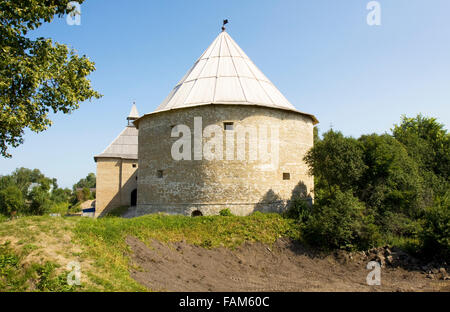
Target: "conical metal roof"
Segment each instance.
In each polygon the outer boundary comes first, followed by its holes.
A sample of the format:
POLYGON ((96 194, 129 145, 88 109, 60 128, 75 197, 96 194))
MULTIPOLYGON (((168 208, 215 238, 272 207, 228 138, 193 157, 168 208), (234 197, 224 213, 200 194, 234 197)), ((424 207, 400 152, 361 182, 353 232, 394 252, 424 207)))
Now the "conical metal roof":
MULTIPOLYGON (((223 31, 217 37, 161 104, 157 108, 152 114, 169 110, 202 105, 217 104, 256 105, 293 111, 301 113, 293 106, 272 83, 254 64, 227 32, 223 31)), ((309 116, 317 123, 317 119, 313 115, 302 113, 309 116)))
POLYGON ((139 118, 139 114, 136 106, 134 102, 133 104, 131 110, 127 118, 128 120, 133 119, 137 119, 139 118))
MULTIPOLYGON (((131 122, 113 141, 101 154, 94 156, 94 160, 97 161, 98 158, 116 158, 138 160, 138 129, 131 122)), ((129 116, 126 118, 129 120, 134 120, 140 118, 135 104, 133 104, 129 116)))

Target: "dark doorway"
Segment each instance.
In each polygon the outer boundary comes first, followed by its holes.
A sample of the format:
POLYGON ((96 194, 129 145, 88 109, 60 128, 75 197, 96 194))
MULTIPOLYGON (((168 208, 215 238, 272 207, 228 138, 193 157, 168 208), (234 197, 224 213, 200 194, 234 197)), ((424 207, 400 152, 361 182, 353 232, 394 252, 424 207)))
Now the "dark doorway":
POLYGON ((134 189, 131 193, 131 199, 130 206, 136 206, 137 202, 137 189, 134 189))
POLYGON ((191 215, 192 217, 203 216, 202 212, 198 210, 194 210, 196 211, 193 211, 191 215))

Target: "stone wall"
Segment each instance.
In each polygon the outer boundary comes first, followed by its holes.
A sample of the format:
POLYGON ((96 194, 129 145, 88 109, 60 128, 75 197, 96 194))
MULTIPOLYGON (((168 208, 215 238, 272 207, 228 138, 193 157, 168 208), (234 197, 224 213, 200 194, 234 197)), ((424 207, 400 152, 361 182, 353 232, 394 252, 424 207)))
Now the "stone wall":
POLYGON ((129 206, 131 201, 131 192, 137 188, 137 160, 131 160, 116 158, 98 158, 97 161, 96 208, 95 216, 97 217, 102 215, 108 211, 117 207, 124 206, 129 206), (134 163, 136 167, 132 167, 134 163))
MULTIPOLYGON (((312 198, 313 177, 309 176, 307 166, 301 159, 313 144, 313 122, 310 117, 290 111, 254 106, 214 105, 206 105, 175 110, 148 115, 138 121, 139 133, 139 150, 138 205, 136 211, 137 215, 155 212, 175 213, 189 215, 197 209, 204 214, 217 214, 221 209, 228 208, 238 215, 246 215, 256 211, 281 211, 295 194, 312 198), (277 166, 271 168, 270 163, 261 159, 249 160, 249 144, 247 136, 246 153, 246 160, 237 160, 236 148, 234 149, 233 160, 194 160, 194 144, 192 139, 191 160, 173 160, 171 153, 172 144, 180 138, 171 138, 172 128, 177 125, 184 124, 194 132, 194 117, 202 117, 202 129, 211 124, 217 125, 223 129, 223 122, 232 122, 235 129, 239 126, 248 128, 253 126, 260 130, 263 126, 278 128, 279 161, 277 166), (289 173, 289 179, 283 179, 283 174, 289 173)), ((227 151, 227 142, 225 130, 223 140, 223 149, 227 151)), ((212 139, 203 137, 203 145, 212 139)), ((237 140, 236 135, 234 139, 235 145, 237 140)))

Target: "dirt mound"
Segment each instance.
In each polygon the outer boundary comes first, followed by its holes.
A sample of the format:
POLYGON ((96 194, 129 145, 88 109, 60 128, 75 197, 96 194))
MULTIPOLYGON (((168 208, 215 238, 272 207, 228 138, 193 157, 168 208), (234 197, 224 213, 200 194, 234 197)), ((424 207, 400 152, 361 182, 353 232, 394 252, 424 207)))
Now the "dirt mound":
POLYGON ((182 242, 167 245, 153 240, 150 248, 134 237, 127 237, 127 243, 131 248, 133 269, 130 275, 138 282, 153 290, 160 291, 450 291, 450 281, 427 278, 425 272, 406 269, 398 266, 394 267, 384 265, 381 270, 381 286, 369 286, 366 282, 366 277, 370 270, 365 268, 370 259, 372 253, 340 253, 321 255, 310 251, 299 244, 288 239, 279 239, 272 247, 259 243, 246 243, 234 250, 223 248, 207 249, 182 242))

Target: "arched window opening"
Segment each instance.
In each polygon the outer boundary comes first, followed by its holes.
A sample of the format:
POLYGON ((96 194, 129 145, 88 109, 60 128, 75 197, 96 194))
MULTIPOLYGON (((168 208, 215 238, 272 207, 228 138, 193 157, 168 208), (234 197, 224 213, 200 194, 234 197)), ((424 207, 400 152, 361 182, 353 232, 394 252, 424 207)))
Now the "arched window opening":
POLYGON ((192 212, 191 216, 194 217, 203 216, 202 212, 198 210, 196 210, 192 212))

